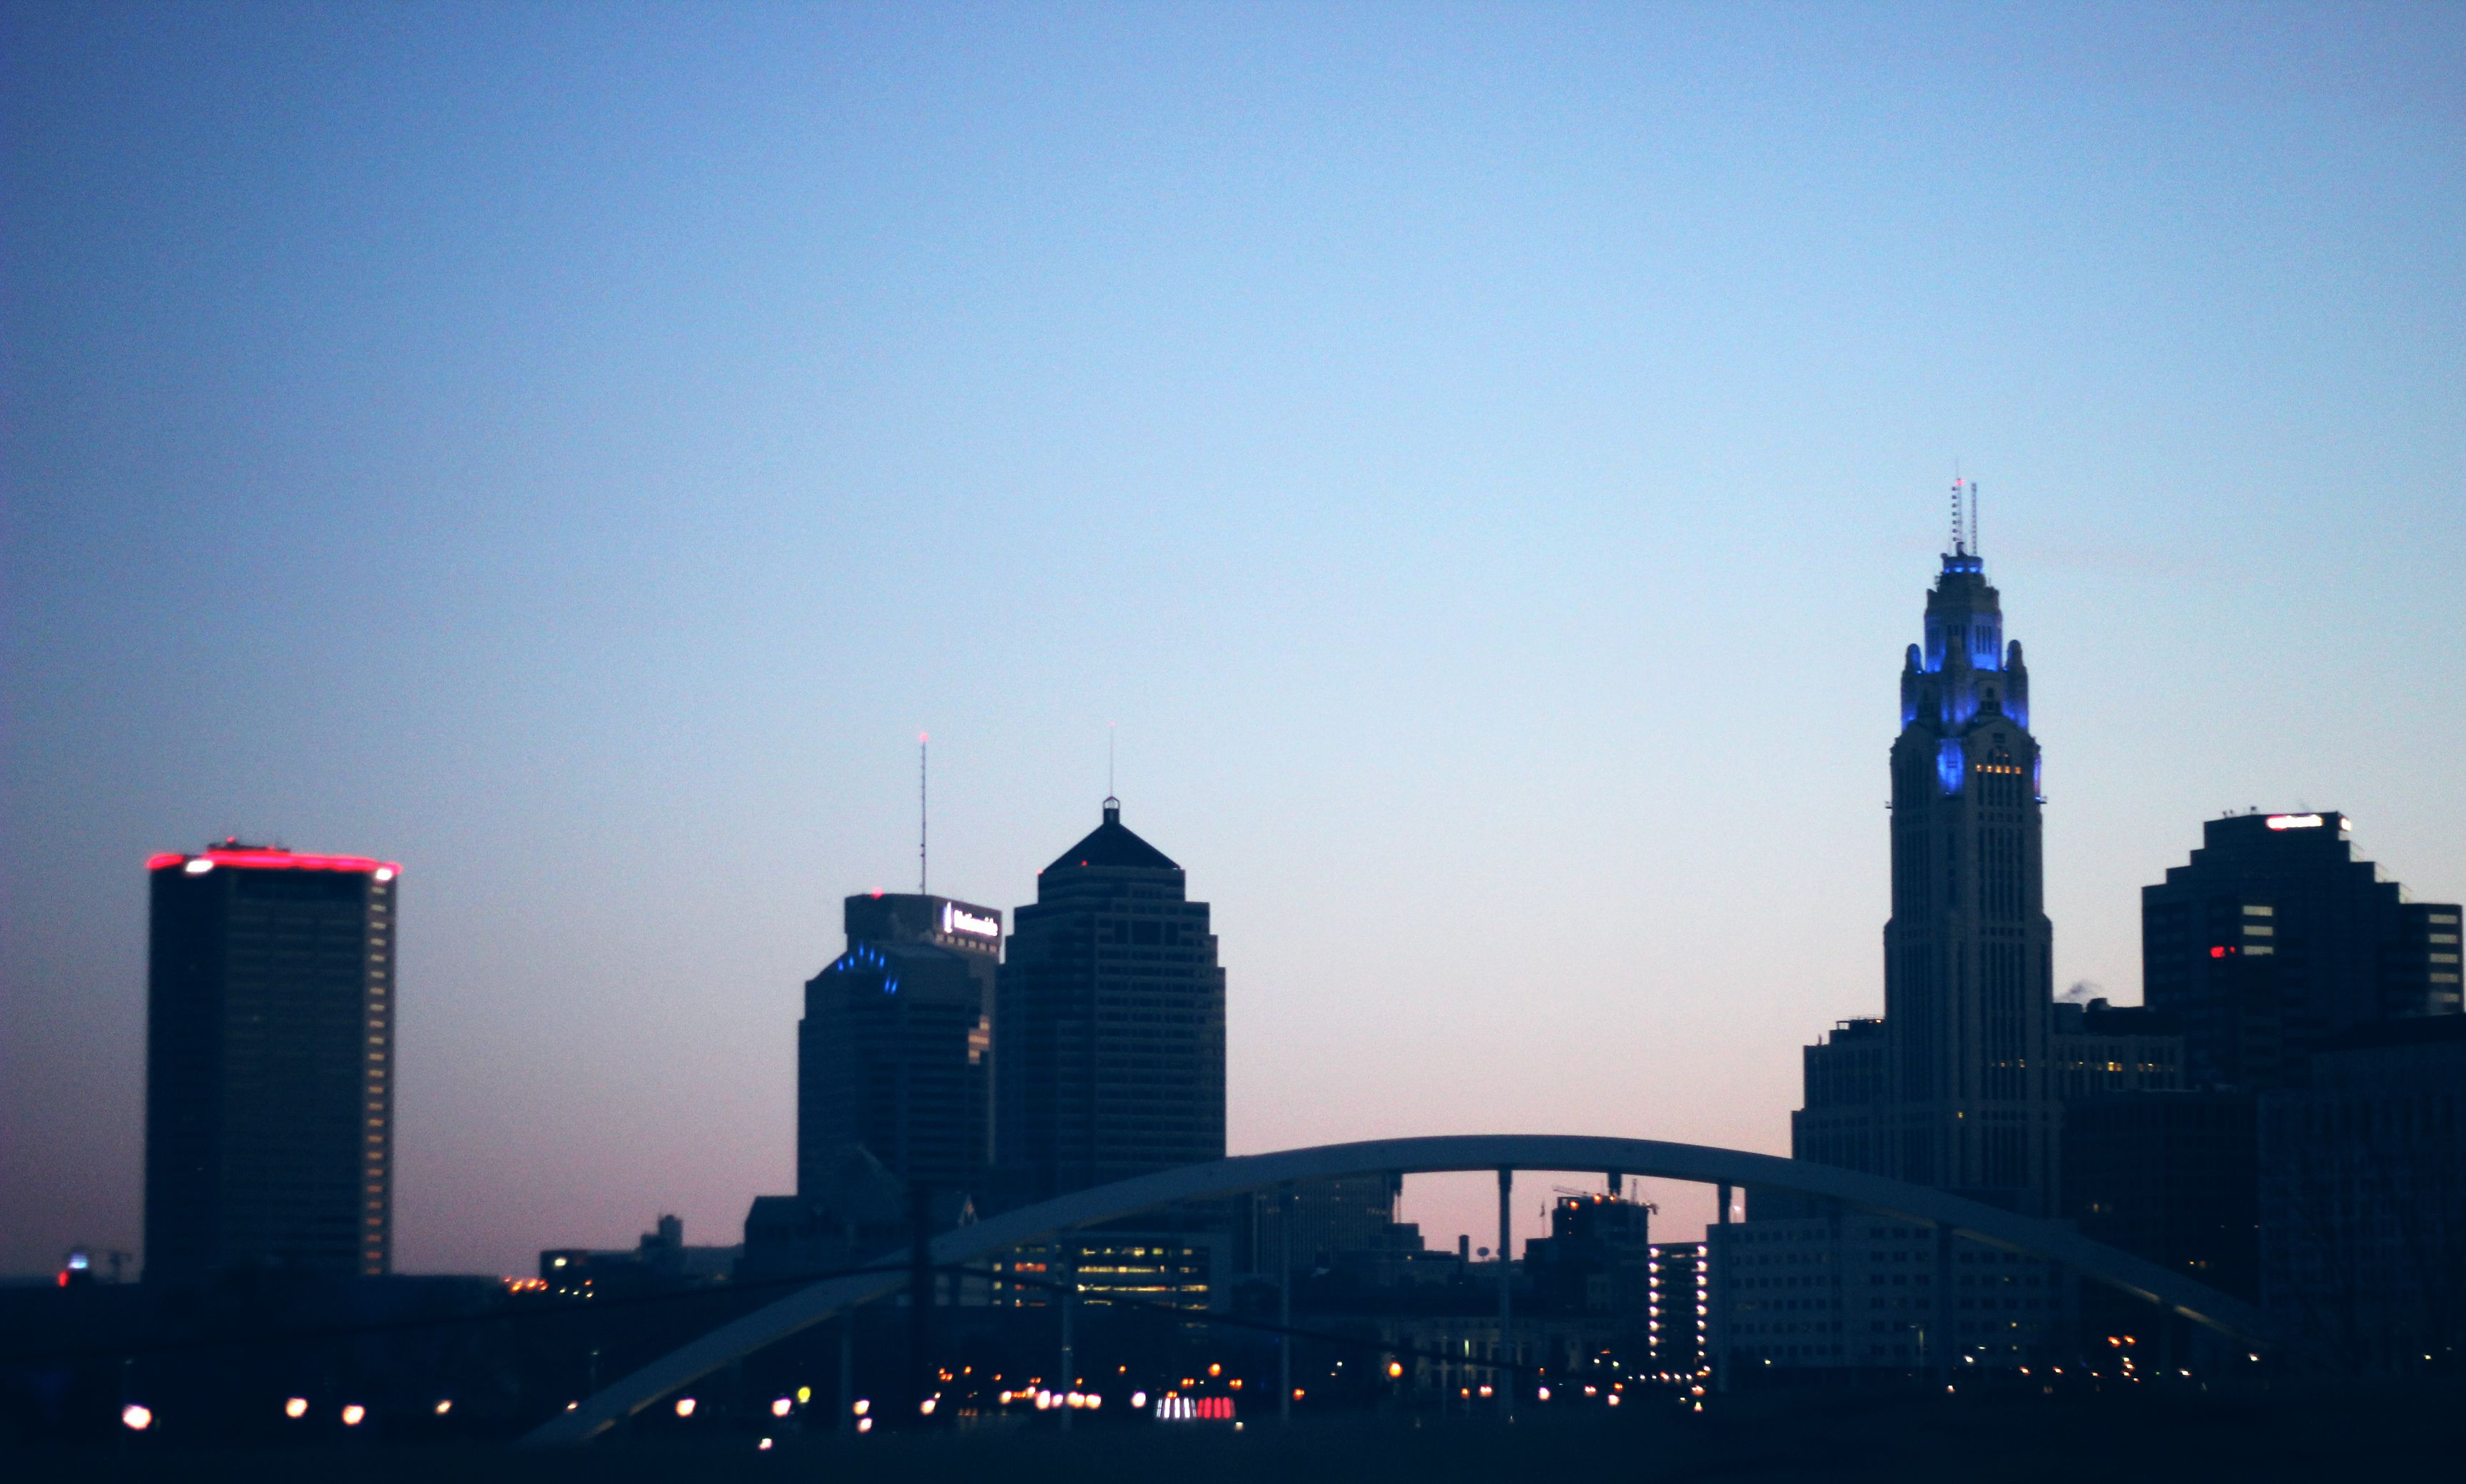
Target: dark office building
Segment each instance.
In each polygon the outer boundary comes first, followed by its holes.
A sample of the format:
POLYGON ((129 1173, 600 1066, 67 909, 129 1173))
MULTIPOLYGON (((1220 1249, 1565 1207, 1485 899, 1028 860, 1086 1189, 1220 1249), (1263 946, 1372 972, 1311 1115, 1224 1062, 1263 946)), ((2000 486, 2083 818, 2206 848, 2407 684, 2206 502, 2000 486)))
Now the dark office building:
POLYGON ((2413 1017, 2354 1031, 2314 1055, 2309 1087, 2259 1095, 2259 1216, 2262 1303, 2308 1343, 2314 1361, 2378 1370, 2455 1369, 2466 1357, 2466 1016, 2413 1017))
POLYGON ((2142 893, 2144 1002, 2174 1017, 2186 1039, 2188 1078, 2197 1086, 2262 1090, 2303 1085, 2310 1053, 2355 1028, 2405 1018, 2458 1013, 2457 906, 2405 903, 2400 886, 2353 854, 2348 821, 2337 812, 2231 816, 2205 822, 2203 845, 2142 893))
POLYGON ((1648 1317, 1656 1289, 1649 1223, 1654 1206, 1610 1194, 1561 1195, 1552 1206, 1550 1235, 1529 1241, 1524 1249, 1524 1271, 1538 1312, 1591 1312, 1648 1317))
POLYGON ((233 1267, 266 1267, 342 1275, 382 1275, 391 1260, 392 1113, 398 867, 370 858, 311 856, 228 841, 198 854, 162 854, 151 858, 145 1264, 149 1281, 193 1282, 233 1267))
POLYGON ((1250 1198, 1249 1271, 1267 1273, 1280 1272, 1288 1251, 1295 1268, 1303 1272, 1330 1267, 1339 1259, 1375 1251, 1388 1243, 1401 1184, 1401 1176, 1372 1175, 1302 1181, 1278 1191, 1261 1192, 1250 1198))
POLYGON ((2053 1005, 2050 1048, 2050 1091, 2065 1106, 2085 1098, 2123 1092, 2176 1091, 2183 1089, 2183 1041, 2170 1015, 2140 1006, 2114 1006, 2101 998, 2085 1002, 2059 1002, 2053 1005))
MULTIPOLYGON (((1891 1066, 1885 1022, 1868 1018, 1838 1022, 1827 1039, 1803 1048, 1803 1107, 1792 1113, 1792 1146, 1794 1158, 1874 1174, 1891 1168, 1881 1143, 1891 1103, 1891 1066)), ((1766 1212, 1778 1204, 1773 1197, 1760 1197, 1766 1212)))
POLYGON ((2246 1299, 2257 1298, 2256 1127, 2253 1101, 2246 1094, 2153 1090, 2087 1096, 2066 1102, 2062 1148, 2063 1216, 2075 1222, 2082 1233, 2246 1299))
POLYGON ((1106 799, 1102 824, 1040 872, 1037 903, 1017 910, 997 1008, 997 1148, 1011 1200, 1035 1199, 1222 1157, 1225 1154, 1225 983, 1205 903, 1187 900, 1183 869, 1121 823, 1118 800, 1106 799))
POLYGON ((849 1146, 862 1146, 898 1181, 921 1180, 948 1191, 975 1190, 987 1170, 991 1155, 992 1018, 1003 931, 998 911, 924 893, 849 896, 843 905, 847 950, 806 984, 805 1014, 798 1027, 798 1194, 810 1200, 826 1195, 849 1146))

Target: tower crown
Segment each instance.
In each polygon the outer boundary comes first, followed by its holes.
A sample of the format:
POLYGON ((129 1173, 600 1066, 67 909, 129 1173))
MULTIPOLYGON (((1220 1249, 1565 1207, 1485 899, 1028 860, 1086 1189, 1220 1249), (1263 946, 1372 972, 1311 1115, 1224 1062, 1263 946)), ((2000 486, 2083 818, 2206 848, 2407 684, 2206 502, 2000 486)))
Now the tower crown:
POLYGON ((1986 714, 2029 725, 2028 680, 2018 641, 2005 642, 1999 593, 1984 579, 1982 559, 1973 552, 1958 551, 1941 556, 1941 569, 1925 603, 1923 641, 1906 650, 1901 688, 1902 727, 1927 726, 1945 735, 1962 731, 1986 714))

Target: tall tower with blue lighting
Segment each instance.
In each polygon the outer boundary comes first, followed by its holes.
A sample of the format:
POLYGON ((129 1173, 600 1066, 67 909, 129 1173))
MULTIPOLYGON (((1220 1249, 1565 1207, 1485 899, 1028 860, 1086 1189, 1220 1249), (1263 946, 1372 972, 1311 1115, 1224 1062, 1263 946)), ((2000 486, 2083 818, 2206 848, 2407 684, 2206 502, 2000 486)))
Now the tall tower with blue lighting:
POLYGON ((1998 594, 1984 577, 1982 558, 1962 532, 1957 485, 1953 540, 1925 606, 1923 641, 1907 647, 1900 684, 1900 732, 1891 751, 1892 916, 1885 929, 1885 1022, 1891 1103, 1874 1152, 1887 1174, 2042 1214, 2051 1201, 2057 1112, 2047 1085, 2051 990, 2051 926, 2043 911, 2041 753, 2030 730, 2029 681, 2020 642, 2006 640, 1998 594))

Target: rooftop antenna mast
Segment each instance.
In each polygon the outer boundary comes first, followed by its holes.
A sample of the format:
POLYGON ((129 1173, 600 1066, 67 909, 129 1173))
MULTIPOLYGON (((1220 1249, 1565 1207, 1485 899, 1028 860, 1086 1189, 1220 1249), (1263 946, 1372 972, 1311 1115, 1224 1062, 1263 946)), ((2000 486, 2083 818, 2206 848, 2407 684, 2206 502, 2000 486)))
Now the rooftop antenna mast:
POLYGON ((1957 461, 1956 478, 1951 487, 1950 504, 1951 539, 1954 556, 1965 555, 1967 551, 1963 528, 1963 484, 1959 473, 1957 461))
POLYGON ((920 817, 919 841, 919 895, 928 894, 928 750, 929 732, 919 731, 919 796, 920 817))
POLYGON ((1972 551, 1983 557, 1983 544, 1982 529, 1978 509, 1978 483, 1971 480, 1968 483, 1969 509, 1968 514, 1968 533, 1972 551))
POLYGON ((1117 723, 1109 722, 1108 746, 1108 798, 1115 797, 1115 743, 1117 723))

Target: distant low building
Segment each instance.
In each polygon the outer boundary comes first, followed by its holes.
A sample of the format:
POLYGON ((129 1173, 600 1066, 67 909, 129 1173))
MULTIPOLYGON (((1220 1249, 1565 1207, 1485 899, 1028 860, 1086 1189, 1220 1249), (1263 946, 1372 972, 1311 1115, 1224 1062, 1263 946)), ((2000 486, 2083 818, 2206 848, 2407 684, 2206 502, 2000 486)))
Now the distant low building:
POLYGON ((2060 1265, 1958 1240, 1939 1253, 1937 1228, 1838 1209, 1810 1217, 1716 1225, 1707 1229, 1714 1364, 1734 1380, 1788 1379, 1801 1372, 1907 1371, 1953 1365, 1998 1370, 2035 1365, 2069 1349, 2075 1330, 2076 1284, 2060 1265))
POLYGON ((1348 1256, 1379 1248, 1393 1224, 1401 1178, 1384 1174, 1299 1182, 1286 1190, 1258 1193, 1249 1199, 1250 1229, 1248 1270, 1264 1274, 1279 1272, 1286 1254, 1286 1225, 1289 1225, 1290 1259, 1296 1270, 1305 1272, 1327 1269, 1348 1256))
POLYGON ((670 1213, 659 1216, 654 1231, 642 1234, 635 1248, 598 1249, 566 1248, 542 1250, 537 1274, 552 1292, 600 1293, 640 1287, 698 1285, 728 1281, 742 1254, 743 1247, 690 1247, 684 1244, 683 1219, 670 1213))

